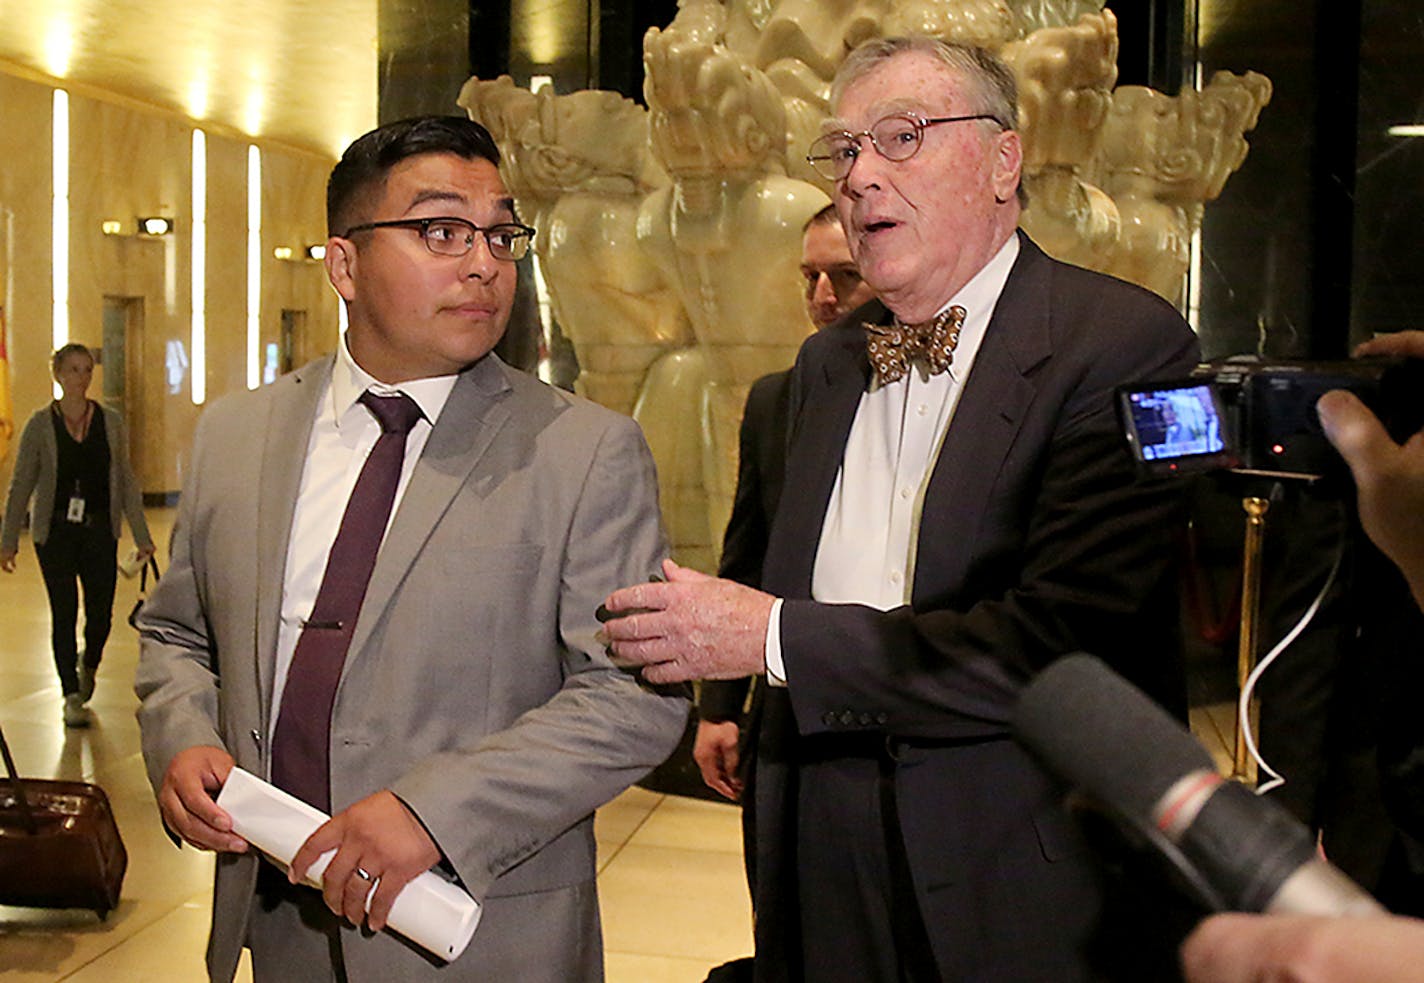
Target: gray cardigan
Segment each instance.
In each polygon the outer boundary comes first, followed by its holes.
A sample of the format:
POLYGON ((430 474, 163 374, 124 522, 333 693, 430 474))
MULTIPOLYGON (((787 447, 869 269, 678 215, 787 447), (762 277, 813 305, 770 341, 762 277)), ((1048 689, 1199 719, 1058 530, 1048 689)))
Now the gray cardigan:
MULTIPOLYGON (((21 522, 32 495, 34 503, 31 525, 32 540, 37 544, 43 544, 48 536, 54 506, 58 449, 53 427, 51 403, 36 411, 26 423, 20 440, 0 531, 0 552, 17 551, 21 522)), ((117 412, 101 405, 110 457, 109 475, 112 531, 116 540, 121 536, 123 516, 127 515, 136 545, 150 549, 153 545, 143 512, 141 491, 129 465, 124 423, 117 412)))

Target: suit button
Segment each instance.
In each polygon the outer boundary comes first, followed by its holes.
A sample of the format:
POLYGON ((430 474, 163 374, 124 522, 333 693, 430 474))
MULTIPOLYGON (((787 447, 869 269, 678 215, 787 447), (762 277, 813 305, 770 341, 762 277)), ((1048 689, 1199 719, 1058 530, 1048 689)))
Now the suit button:
POLYGON ((839 714, 841 723, 847 726, 853 725, 855 723, 856 717, 855 713, 848 709, 839 714))
POLYGON ((834 711, 826 711, 822 717, 822 723, 828 727, 833 727, 837 721, 837 717, 834 711))

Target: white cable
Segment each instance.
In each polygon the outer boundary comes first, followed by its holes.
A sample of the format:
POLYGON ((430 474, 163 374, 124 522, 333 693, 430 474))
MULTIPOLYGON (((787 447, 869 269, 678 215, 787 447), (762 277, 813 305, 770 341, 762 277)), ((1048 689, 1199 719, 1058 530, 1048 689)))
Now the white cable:
POLYGON ((1248 676, 1242 688, 1238 702, 1238 725, 1244 737, 1248 752, 1260 770, 1272 776, 1264 783, 1259 782, 1255 793, 1261 795, 1285 784, 1285 778, 1269 766, 1260 753, 1250 726, 1249 713, 1250 701, 1258 680, 1263 673, 1288 646, 1292 644, 1314 617, 1334 583, 1340 567, 1344 551, 1344 536, 1340 536, 1333 563, 1322 587, 1310 605, 1290 631, 1259 662, 1248 676))

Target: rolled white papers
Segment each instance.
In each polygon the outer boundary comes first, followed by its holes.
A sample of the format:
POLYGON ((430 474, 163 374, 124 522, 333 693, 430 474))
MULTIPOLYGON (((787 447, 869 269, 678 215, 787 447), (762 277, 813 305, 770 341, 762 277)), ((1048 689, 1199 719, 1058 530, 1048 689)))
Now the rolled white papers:
MULTIPOLYGON (((232 817, 233 831, 285 870, 303 842, 329 817, 313 807, 240 768, 233 768, 216 802, 232 817)), ((465 950, 479 922, 482 907, 457 886, 428 871, 408 883, 396 897, 389 914, 387 927, 448 962, 454 960, 465 950)), ((322 854, 307 872, 306 883, 319 888, 321 877, 335 850, 322 854)))

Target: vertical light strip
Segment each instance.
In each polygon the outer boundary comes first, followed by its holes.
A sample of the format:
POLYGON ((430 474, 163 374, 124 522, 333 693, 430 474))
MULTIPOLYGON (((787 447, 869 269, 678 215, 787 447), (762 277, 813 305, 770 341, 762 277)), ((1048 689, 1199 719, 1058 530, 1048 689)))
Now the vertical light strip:
POLYGON ((537 311, 540 325, 540 336, 539 351, 536 364, 536 374, 539 379, 547 383, 553 383, 552 346, 553 313, 551 298, 538 256, 531 251, 529 255, 534 279, 537 311))
MULTIPOLYGON (((1199 335, 1201 330, 1202 255, 1202 228, 1200 216, 1190 240, 1189 263, 1187 287, 1186 319, 1193 330, 1199 335)), ((1190 66, 1191 84, 1197 94, 1202 91, 1202 66, 1200 58, 1200 38, 1199 34, 1200 16, 1199 5, 1188 5, 1187 15, 1192 19, 1189 25, 1192 58, 1190 66)))
POLYGON ((205 274, 206 252, 206 181, 207 177, 205 133, 200 129, 194 129, 192 145, 192 181, 191 304, 191 398, 195 405, 203 404, 206 397, 206 331, 205 322, 206 288, 205 274))
POLYGON ((256 390, 261 381, 260 336, 260 311, 262 290, 261 275, 261 234, 262 212, 261 154, 257 145, 249 145, 248 154, 247 303, 247 388, 256 390))
POLYGON ((1202 230, 1199 223, 1191 236, 1190 244, 1186 319, 1193 330, 1200 335, 1202 258, 1202 230))
MULTIPOLYGON (((536 364, 536 375, 548 384, 553 382, 552 347, 553 314, 550 295, 538 255, 532 252, 529 257, 534 281, 540 330, 539 352, 536 364)), ((547 88, 553 96, 553 79, 551 75, 535 74, 530 77, 529 91, 536 94, 547 88)))
MULTIPOLYGON (((52 340, 55 350, 69 342, 69 226, 70 222, 69 191, 70 162, 69 103, 67 90, 56 89, 53 96, 52 131, 52 340)), ((61 393, 57 383, 53 389, 56 399, 61 393)))

